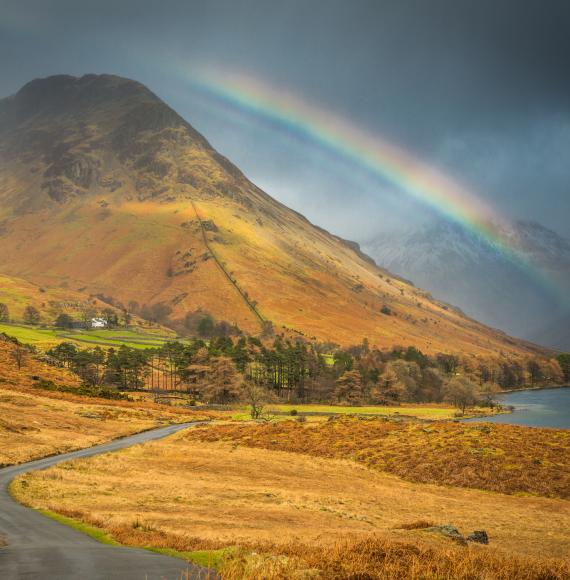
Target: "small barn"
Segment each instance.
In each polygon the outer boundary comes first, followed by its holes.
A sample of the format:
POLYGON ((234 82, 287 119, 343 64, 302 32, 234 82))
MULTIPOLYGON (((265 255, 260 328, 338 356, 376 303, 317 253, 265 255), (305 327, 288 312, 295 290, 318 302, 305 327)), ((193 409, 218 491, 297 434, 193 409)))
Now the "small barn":
POLYGON ((103 328, 107 328, 108 324, 107 320, 106 320, 102 318, 92 318, 90 324, 91 328, 99 328, 99 329, 103 328))

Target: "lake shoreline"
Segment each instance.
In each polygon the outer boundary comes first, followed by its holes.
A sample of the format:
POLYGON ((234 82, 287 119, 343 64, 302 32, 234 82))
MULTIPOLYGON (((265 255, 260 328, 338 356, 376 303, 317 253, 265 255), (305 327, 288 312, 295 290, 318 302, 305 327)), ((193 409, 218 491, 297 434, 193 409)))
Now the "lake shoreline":
POLYGON ((507 409, 512 409, 510 413, 495 414, 476 418, 466 418, 464 422, 482 422, 519 425, 523 426, 561 429, 570 430, 570 387, 565 385, 553 388, 542 388, 526 389, 500 393, 498 404, 507 409))
POLYGON ((547 386, 528 387, 513 389, 504 390, 500 390, 497 394, 502 395, 513 393, 529 391, 535 391, 550 390, 559 389, 570 388, 570 385, 551 385, 547 386))

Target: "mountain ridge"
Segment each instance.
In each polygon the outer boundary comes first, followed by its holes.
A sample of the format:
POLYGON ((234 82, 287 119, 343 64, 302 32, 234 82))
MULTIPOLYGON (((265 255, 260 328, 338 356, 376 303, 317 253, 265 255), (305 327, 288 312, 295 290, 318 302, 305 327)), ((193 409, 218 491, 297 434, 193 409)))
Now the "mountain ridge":
POLYGON ((380 267, 355 244, 314 225, 255 186, 236 166, 216 151, 192 126, 142 84, 110 75, 87 75, 80 77, 61 76, 33 81, 13 96, 0 101, 0 242, 5 250, 0 258, 0 272, 50 286, 66 286, 109 295, 122 303, 166 304, 172 311, 172 319, 182 324, 185 314, 205 310, 252 333, 260 332, 260 317, 278 329, 292 329, 298 335, 352 345, 365 337, 382 347, 408 343, 424 350, 481 353, 509 352, 518 355, 544 351, 478 323, 380 267), (47 102, 41 99, 46 86, 47 102))
MULTIPOLYGON (((464 309, 470 315, 488 324, 494 324, 517 336, 532 338, 546 335, 542 330, 550 320, 564 314, 564 304, 556 304, 552 292, 534 273, 523 270, 509 259, 500 248, 458 226, 440 221, 404 231, 381 235, 363 244, 366 250, 396 273, 412 278, 435 295, 464 309)), ((519 254, 541 272, 540 276, 550 280, 551 285, 570 290, 570 242, 539 223, 519 220, 502 232, 519 254)), ((545 346, 557 346, 546 341, 545 346)))

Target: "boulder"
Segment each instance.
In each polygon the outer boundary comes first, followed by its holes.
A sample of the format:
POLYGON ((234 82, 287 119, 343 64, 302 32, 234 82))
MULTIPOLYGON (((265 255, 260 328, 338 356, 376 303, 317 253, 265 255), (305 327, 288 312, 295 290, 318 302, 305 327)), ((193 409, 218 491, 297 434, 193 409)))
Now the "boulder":
POLYGON ((471 534, 467 537, 467 541, 487 545, 489 542, 488 533, 484 530, 476 530, 471 534))
POLYGON ((448 524, 447 525, 435 526, 427 528, 423 531, 438 533, 449 538, 453 540, 461 545, 465 545, 468 543, 464 537, 455 526, 448 524))

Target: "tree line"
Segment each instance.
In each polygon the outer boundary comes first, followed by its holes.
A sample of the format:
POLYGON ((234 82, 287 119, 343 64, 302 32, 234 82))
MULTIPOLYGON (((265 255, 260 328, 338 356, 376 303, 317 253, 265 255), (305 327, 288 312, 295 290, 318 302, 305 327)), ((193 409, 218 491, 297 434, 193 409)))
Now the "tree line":
POLYGON ((330 402, 350 404, 394 404, 406 402, 450 402, 462 409, 475 404, 492 404, 497 391, 527 387, 562 384, 569 382, 569 355, 547 359, 529 358, 525 359, 466 357, 443 353, 429 356, 415 347, 396 347, 390 350, 372 349, 365 339, 360 345, 343 348, 314 342, 296 341, 278 337, 269 345, 252 336, 218 336, 208 340, 196 339, 185 342, 174 341, 153 349, 143 350, 127 347, 82 349, 69 342, 63 342, 49 351, 48 355, 80 376, 85 383, 94 386, 108 385, 121 390, 182 391, 189 393, 198 401, 213 404, 228 404, 242 399, 261 398, 299 402, 330 402))

